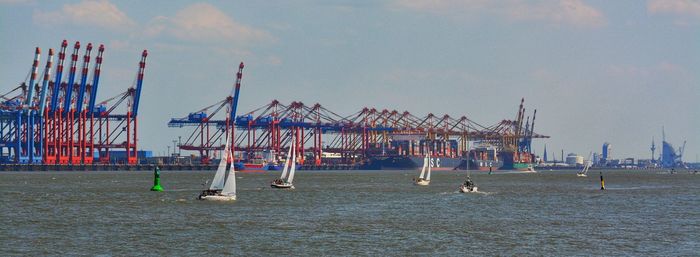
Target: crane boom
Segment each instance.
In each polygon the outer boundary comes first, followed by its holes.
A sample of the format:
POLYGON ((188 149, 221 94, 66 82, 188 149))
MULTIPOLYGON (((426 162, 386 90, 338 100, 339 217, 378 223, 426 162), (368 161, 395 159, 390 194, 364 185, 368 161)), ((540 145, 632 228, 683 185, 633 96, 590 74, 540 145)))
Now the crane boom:
POLYGON ((73 87, 75 76, 78 57, 78 53, 80 48, 80 43, 76 42, 74 46, 73 54, 71 56, 71 62, 70 66, 69 77, 67 85, 65 89, 63 109, 63 114, 65 117, 69 113, 71 106, 72 95, 73 87))
POLYGON ((233 98, 231 109, 231 117, 230 117, 232 121, 235 121, 236 114, 238 101, 239 97, 240 88, 242 76, 242 72, 244 67, 244 63, 242 61, 239 65, 239 68, 237 74, 233 98))
POLYGON ((87 111, 89 116, 92 116, 94 110, 99 80, 100 75, 104 49, 104 45, 102 43, 98 50, 98 55, 97 53, 93 74, 93 79, 87 111))
POLYGON ((50 105, 50 111, 51 113, 55 112, 58 106, 59 95, 60 91, 62 76, 64 66, 65 56, 66 49, 68 45, 67 40, 63 40, 59 53, 59 57, 58 64, 56 70, 56 76, 54 82, 50 105))
POLYGON ((48 59, 44 70, 44 75, 41 89, 39 102, 38 105, 38 113, 39 117, 43 117, 44 112, 46 107, 45 104, 48 87, 49 82, 51 74, 51 70, 53 62, 54 51, 53 49, 49 49, 48 59))
POLYGON ((146 62, 146 58, 148 54, 147 50, 142 51, 142 57, 139 66, 136 89, 133 98, 134 99, 131 113, 132 113, 133 116, 137 116, 138 109, 140 97, 142 86, 146 62))
POLYGON ((76 106, 76 113, 81 113, 82 111, 84 98, 85 94, 85 90, 87 85, 87 79, 89 71, 89 65, 91 54, 92 46, 89 42, 85 50, 85 54, 83 57, 83 64, 81 73, 81 77, 80 86, 77 97, 76 106))
POLYGON ((41 51, 39 47, 35 47, 35 56, 33 61, 30 80, 28 85, 28 92, 26 96, 25 103, 26 107, 31 108, 32 101, 33 99, 34 87, 34 83, 38 75, 38 68, 40 56, 41 51))

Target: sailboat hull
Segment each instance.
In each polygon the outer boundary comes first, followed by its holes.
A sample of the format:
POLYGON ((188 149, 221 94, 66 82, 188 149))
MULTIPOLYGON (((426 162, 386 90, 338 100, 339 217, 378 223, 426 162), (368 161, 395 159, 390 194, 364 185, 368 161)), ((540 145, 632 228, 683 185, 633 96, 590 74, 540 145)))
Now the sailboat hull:
POLYGON ((294 184, 289 183, 277 184, 273 183, 270 185, 272 188, 285 189, 293 189, 296 188, 292 185, 294 184))
POLYGON ((207 195, 205 196, 201 196, 198 198, 199 200, 216 201, 233 201, 237 200, 236 196, 234 195, 230 196, 218 195, 207 195))
POLYGON ((414 181, 414 185, 422 186, 426 186, 430 184, 430 180, 426 180, 421 179, 414 181))
POLYGON ((478 187, 472 187, 470 190, 468 187, 464 186, 460 186, 460 191, 463 193, 467 193, 478 192, 478 187))

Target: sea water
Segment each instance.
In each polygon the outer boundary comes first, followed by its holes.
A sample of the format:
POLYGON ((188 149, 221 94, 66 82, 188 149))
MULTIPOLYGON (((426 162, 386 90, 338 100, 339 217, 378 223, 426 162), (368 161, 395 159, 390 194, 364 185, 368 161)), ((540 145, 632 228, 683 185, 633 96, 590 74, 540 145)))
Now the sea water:
POLYGON ((434 172, 430 186, 413 186, 412 179, 420 171, 297 171, 294 190, 271 189, 268 185, 280 172, 238 173, 238 200, 232 203, 211 202, 195 200, 205 183, 213 177, 213 171, 161 171, 161 180, 165 192, 151 192, 153 172, 3 172, 0 177, 0 256, 27 255, 100 255, 105 256, 160 255, 301 255, 305 256, 328 255, 611 255, 699 255, 700 244, 700 176, 681 172, 674 174, 656 171, 604 171, 607 190, 601 192, 598 171, 591 171, 586 178, 577 177, 574 171, 544 171, 532 174, 471 173, 480 193, 458 193, 459 184, 467 177, 464 171, 434 172))

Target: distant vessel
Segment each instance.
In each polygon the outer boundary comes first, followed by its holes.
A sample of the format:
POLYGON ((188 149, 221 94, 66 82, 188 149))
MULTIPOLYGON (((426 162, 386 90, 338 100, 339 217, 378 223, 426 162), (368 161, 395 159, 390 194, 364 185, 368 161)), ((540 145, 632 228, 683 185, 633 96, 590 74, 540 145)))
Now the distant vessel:
POLYGON ((592 151, 589 155, 589 156, 588 160, 585 161, 584 166, 581 171, 580 170, 577 174, 578 177, 587 177, 587 173, 592 162, 591 159, 592 155, 592 151))
MULTIPOLYGON (((425 159, 423 156, 388 155, 390 156, 374 156, 366 159, 364 164, 360 166, 360 169, 367 170, 415 170, 422 167, 425 159)), ((436 156, 430 158, 429 163, 433 170, 454 170, 466 166, 466 160, 461 158, 453 157, 436 156)))
POLYGON ((503 165, 498 170, 511 170, 518 171, 535 172, 533 164, 533 154, 527 152, 509 151, 504 150, 500 154, 503 161, 503 165))
POLYGON ((236 182, 234 165, 231 165, 227 173, 227 162, 232 159, 228 137, 226 143, 224 151, 225 155, 221 159, 216 173, 209 188, 202 191, 198 198, 200 200, 227 201, 236 201, 236 182))
POLYGON ((272 188, 289 189, 294 189, 293 180, 296 167, 296 154, 294 140, 292 140, 292 143, 289 149, 287 156, 287 160, 285 161, 282 173, 279 179, 273 180, 270 185, 272 188))
POLYGON ((466 181, 461 185, 460 186, 460 191, 463 193, 478 192, 478 188, 475 183, 472 182, 469 176, 468 176, 466 181))
POLYGON ((470 150, 468 156, 469 156, 467 166, 463 169, 471 170, 490 171, 499 169, 502 165, 502 163, 498 157, 496 148, 492 146, 484 146, 480 147, 475 147, 474 149, 470 150))
POLYGON ((427 153, 424 159, 423 166, 420 174, 418 178, 414 178, 414 184, 416 185, 425 186, 429 185, 430 181, 431 174, 430 155, 430 153, 427 153))
POLYGON ((249 154, 245 153, 244 159, 240 160, 235 163, 235 166, 238 171, 249 172, 261 172, 266 171, 279 170, 280 166, 277 161, 274 157, 276 155, 274 151, 270 151, 266 150, 266 151, 253 152, 249 154))

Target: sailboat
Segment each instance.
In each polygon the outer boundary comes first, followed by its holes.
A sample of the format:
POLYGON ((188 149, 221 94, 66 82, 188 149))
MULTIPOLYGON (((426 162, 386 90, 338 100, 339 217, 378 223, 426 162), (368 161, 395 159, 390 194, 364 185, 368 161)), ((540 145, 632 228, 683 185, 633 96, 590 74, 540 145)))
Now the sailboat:
POLYGON ((287 160, 285 161, 282 173, 279 179, 273 180, 270 185, 272 188, 289 189, 294 189, 293 182, 294 175, 296 167, 296 154, 294 141, 292 139, 292 143, 289 149, 287 156, 287 160))
POLYGON ((209 188, 202 191, 198 198, 200 200, 229 201, 236 201, 236 185, 235 170, 231 153, 231 149, 227 138, 223 156, 220 161, 215 175, 209 188), (227 173, 227 163, 229 159, 231 162, 230 167, 227 173))
POLYGON ((587 173, 592 163, 591 156, 592 158, 592 151, 589 155, 589 156, 588 160, 585 161, 584 166, 581 171, 577 172, 577 176, 580 177, 587 177, 587 173))
POLYGON ((425 156, 423 166, 420 174, 418 178, 414 178, 414 184, 417 185, 425 186, 429 185, 430 181, 431 172, 430 153, 429 151, 425 156))

